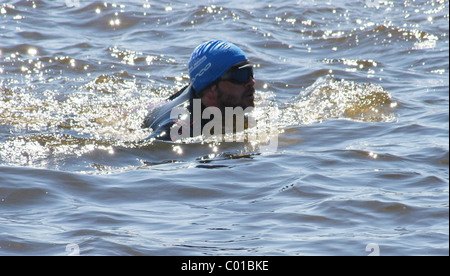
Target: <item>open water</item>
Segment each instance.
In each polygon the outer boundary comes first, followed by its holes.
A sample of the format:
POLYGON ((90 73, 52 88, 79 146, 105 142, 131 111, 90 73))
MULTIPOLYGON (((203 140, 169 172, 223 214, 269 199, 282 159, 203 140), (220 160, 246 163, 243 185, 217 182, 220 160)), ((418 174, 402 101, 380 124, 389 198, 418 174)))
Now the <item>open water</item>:
POLYGON ((237 1, 71 0, 0 0, 0 255, 347 255, 449 255, 449 0, 437 0, 237 1), (212 39, 228 40, 242 48, 255 65, 257 95, 255 116, 269 115, 270 120, 262 120, 272 143, 263 142, 185 141, 181 143, 166 143, 141 140, 151 133, 140 126, 149 107, 161 101, 188 83, 187 62, 196 45, 212 39))

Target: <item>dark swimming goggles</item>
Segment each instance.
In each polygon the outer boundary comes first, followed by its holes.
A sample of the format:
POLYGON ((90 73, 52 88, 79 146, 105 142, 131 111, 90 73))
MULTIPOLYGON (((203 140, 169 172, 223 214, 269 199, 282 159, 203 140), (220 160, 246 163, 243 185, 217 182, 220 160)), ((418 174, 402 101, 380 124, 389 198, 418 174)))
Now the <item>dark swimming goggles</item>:
POLYGON ((253 65, 251 64, 247 64, 240 66, 231 68, 221 76, 218 80, 221 81, 229 81, 236 84, 245 84, 249 82, 254 76, 253 71, 253 65))

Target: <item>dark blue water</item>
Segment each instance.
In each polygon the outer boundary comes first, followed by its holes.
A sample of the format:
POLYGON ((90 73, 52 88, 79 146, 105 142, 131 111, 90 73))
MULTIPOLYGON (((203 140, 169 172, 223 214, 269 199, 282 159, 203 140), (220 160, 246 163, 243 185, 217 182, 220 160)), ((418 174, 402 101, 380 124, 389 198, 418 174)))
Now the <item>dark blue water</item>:
POLYGON ((0 4, 0 255, 369 255, 372 247, 378 255, 449 255, 449 2, 441 0, 419 1, 278 1, 247 3, 240 1, 107 1, 65 0, 47 1, 3 0, 0 4), (187 64, 191 53, 197 45, 211 39, 229 40, 242 48, 255 65, 257 95, 255 117, 270 117, 262 123, 268 134, 258 142, 187 141, 183 143, 141 142, 151 133, 140 126, 149 107, 163 100, 189 82, 187 64))

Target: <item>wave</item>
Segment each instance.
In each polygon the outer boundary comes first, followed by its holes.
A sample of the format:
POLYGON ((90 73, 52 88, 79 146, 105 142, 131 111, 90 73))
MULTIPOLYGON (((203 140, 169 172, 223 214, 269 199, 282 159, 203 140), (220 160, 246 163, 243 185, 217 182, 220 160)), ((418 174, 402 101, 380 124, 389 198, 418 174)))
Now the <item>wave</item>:
POLYGON ((329 76, 323 78, 319 78, 316 82, 287 103, 285 119, 292 124, 308 124, 330 118, 347 119, 366 122, 389 122, 395 119, 394 111, 397 104, 392 98, 391 94, 386 91, 383 87, 371 83, 361 84, 355 82, 335 79, 329 76))

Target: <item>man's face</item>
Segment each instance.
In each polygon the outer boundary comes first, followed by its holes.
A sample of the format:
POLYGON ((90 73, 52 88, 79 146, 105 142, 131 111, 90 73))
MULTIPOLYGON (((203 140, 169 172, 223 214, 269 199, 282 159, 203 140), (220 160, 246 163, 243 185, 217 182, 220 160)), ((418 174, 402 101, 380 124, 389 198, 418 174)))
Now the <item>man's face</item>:
POLYGON ((232 107, 234 108, 239 106, 245 109, 248 107, 255 107, 254 101, 255 87, 254 89, 255 81, 252 77, 248 82, 244 84, 237 84, 230 81, 220 81, 217 86, 218 94, 218 100, 219 108, 223 110, 226 107, 232 107))

